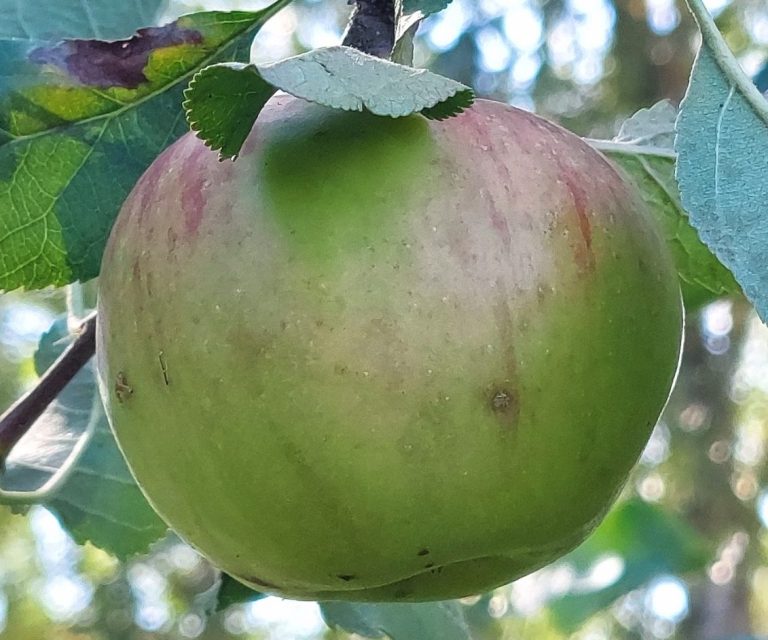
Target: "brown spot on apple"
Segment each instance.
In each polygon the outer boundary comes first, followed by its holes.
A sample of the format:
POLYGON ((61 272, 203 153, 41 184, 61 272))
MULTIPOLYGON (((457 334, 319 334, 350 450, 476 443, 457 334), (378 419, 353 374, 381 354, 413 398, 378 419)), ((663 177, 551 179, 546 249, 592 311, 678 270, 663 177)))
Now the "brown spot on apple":
POLYGON ((492 411, 497 417, 502 425, 508 428, 514 427, 517 421, 519 414, 519 403, 515 393, 510 388, 498 388, 493 390, 490 399, 490 406, 492 411))
POLYGON ((123 372, 118 372, 115 380, 114 389, 116 397, 121 404, 125 402, 133 393, 133 388, 128 384, 126 376, 123 372))
POLYGON ((167 367, 167 363, 164 351, 161 350, 158 355, 158 358, 164 383, 167 387, 169 384, 168 371, 167 367))

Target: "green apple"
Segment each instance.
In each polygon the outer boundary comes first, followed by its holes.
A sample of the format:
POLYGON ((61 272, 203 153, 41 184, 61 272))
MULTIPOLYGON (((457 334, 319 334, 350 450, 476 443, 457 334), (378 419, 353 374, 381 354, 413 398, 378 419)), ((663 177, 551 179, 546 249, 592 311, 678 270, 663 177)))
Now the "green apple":
POLYGON ((419 116, 396 119, 336 111, 280 94, 265 106, 237 162, 223 162, 191 133, 165 151, 138 182, 115 224, 103 261, 99 303, 98 367, 103 398, 119 445, 148 500, 175 531, 223 570, 256 589, 298 599, 412 601, 453 598, 487 590, 539 568, 577 545, 596 526, 626 481, 666 401, 679 361, 682 313, 677 274, 644 203, 607 160, 576 136, 532 114, 482 99, 458 117, 435 123, 419 116))

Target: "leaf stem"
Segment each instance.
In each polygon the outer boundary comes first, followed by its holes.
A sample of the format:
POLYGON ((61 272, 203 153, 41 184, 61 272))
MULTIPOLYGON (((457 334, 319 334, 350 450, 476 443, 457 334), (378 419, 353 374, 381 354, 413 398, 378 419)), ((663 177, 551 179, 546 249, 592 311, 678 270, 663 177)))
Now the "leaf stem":
POLYGON ((391 55, 395 44, 396 26, 396 11, 395 0, 348 0, 351 5, 353 1, 355 5, 345 32, 342 44, 359 50, 370 55, 382 58, 389 59, 391 55))
POLYGON ((77 337, 41 377, 36 386, 14 403, 0 418, 0 470, 10 452, 17 443, 28 431, 49 405, 82 368, 95 353, 96 314, 94 312, 84 320, 79 329, 77 337))
POLYGON ((615 153, 629 155, 638 157, 647 156, 663 158, 672 161, 676 160, 677 155, 674 151, 668 148, 648 145, 641 145, 630 143, 599 139, 585 138, 583 140, 601 152, 615 153))
POLYGON ((701 0, 686 0, 687 4, 697 23, 701 32, 703 42, 708 45, 716 62, 731 83, 742 95, 753 110, 763 121, 768 122, 768 103, 744 72, 734 55, 727 45, 714 20, 701 0))

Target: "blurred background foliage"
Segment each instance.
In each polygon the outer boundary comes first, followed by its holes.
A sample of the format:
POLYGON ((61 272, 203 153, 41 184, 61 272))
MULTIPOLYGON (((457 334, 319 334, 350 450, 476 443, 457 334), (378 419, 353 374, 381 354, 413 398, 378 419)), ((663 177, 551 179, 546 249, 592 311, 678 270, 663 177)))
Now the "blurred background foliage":
MULTIPOLYGON (((768 479, 764 471, 768 422, 768 332, 743 299, 719 300, 688 316, 682 370, 668 406, 617 507, 595 536, 564 560, 490 594, 463 602, 476 640, 576 638, 582 640, 661 638, 737 640, 768 635, 768 479)), ((584 136, 611 137, 626 116, 665 97, 677 102, 683 95, 698 36, 682 0, 454 0, 447 10, 426 20, 416 42, 416 63, 476 87, 478 94, 536 111, 584 136)), ((22 514, 0 507, 0 637, 12 640, 239 638, 304 639, 349 637, 324 626, 317 605, 267 598, 208 615, 218 578, 215 570, 173 535, 155 545, 150 553, 122 564, 91 545, 77 546, 48 511, 37 506, 22 514)), ((39 336, 65 307, 65 292, 61 290, 0 295, 0 407, 6 407, 35 380, 32 358, 39 336)), ((349 9, 343 0, 298 0, 264 27, 253 48, 257 59, 266 61, 318 46, 338 43, 349 9)), ((743 66, 763 91, 768 89, 768 8, 763 0, 711 0, 707 3, 743 66)), ((230 0, 168 0, 164 20, 196 9, 255 9, 265 3, 230 0)))

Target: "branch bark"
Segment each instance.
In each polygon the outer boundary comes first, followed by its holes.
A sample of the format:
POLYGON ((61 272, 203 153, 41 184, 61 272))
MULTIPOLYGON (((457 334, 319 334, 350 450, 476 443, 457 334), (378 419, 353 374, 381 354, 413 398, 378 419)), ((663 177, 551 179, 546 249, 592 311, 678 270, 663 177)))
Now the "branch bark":
POLYGON ((382 58, 390 58, 395 44, 396 26, 396 9, 395 0, 349 0, 350 4, 354 1, 355 6, 343 38, 343 45, 352 47, 371 55, 382 58))
POLYGON ((0 418, 0 470, 10 452, 16 444, 28 431, 45 410, 95 353, 96 314, 93 313, 83 321, 76 338, 43 375, 34 388, 14 403, 0 418))

